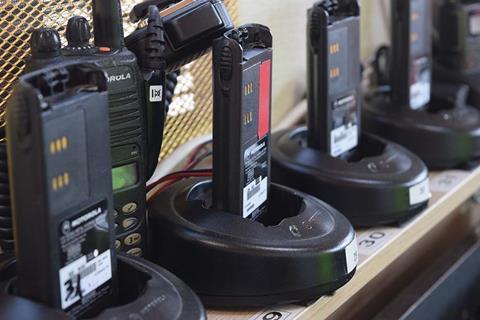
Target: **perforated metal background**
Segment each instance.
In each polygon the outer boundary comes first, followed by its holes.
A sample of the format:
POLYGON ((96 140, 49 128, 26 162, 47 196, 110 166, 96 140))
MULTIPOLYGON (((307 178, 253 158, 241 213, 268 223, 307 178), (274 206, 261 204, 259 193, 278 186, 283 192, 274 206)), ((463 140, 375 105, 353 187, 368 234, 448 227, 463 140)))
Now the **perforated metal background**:
MULTIPOLYGON (((0 122, 3 123, 6 103, 10 96, 13 84, 24 69, 24 61, 29 53, 29 38, 33 29, 43 26, 57 28, 63 35, 67 21, 73 15, 91 16, 91 1, 77 0, 0 0, 0 37, 1 41, 0 52, 0 122)), ((175 148, 194 137, 212 132, 211 54, 209 54, 183 68, 174 100, 171 106, 166 126, 164 145, 161 157, 165 156, 172 152, 175 148)), ((131 9, 139 0, 121 0, 124 14, 124 26, 126 36, 136 28, 128 20, 127 16, 131 9)), ((237 19, 237 0, 224 0, 235 23, 237 19)))

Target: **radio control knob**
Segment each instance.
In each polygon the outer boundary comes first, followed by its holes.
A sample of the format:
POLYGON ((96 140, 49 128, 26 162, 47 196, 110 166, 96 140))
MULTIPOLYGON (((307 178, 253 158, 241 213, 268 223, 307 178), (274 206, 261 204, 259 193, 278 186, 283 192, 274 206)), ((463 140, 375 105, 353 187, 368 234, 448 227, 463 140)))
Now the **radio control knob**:
POLYGON ((66 37, 69 46, 82 47, 88 47, 90 44, 91 35, 90 26, 86 18, 79 16, 75 16, 70 18, 67 25, 66 32, 66 37))
POLYGON ((33 31, 30 41, 31 50, 33 58, 38 58, 42 59, 51 58, 57 57, 61 55, 61 41, 60 36, 57 30, 50 28, 41 28, 33 31))

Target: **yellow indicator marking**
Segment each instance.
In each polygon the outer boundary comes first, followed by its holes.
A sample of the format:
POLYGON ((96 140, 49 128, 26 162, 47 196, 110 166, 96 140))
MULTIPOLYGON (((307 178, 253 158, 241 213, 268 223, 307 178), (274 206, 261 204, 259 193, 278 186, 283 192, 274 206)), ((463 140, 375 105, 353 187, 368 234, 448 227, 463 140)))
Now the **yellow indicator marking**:
POLYGON ((330 70, 330 78, 335 78, 340 76, 340 69, 341 68, 337 67, 330 70))
POLYGON ((68 147, 68 140, 66 136, 63 136, 62 139, 62 146, 63 150, 66 150, 68 147))
POLYGON ((58 179, 58 186, 60 189, 63 188, 64 184, 63 180, 63 176, 59 176, 58 179))
POLYGON ((414 43, 417 41, 419 37, 418 33, 412 33, 411 36, 411 42, 414 43))
POLYGON ((61 141, 62 140, 58 139, 56 141, 56 146, 57 152, 61 152, 61 141))
POLYGON ((70 181, 69 175, 66 171, 66 173, 64 173, 63 177, 65 185, 68 186, 70 181))
POLYGON ((252 122, 253 120, 253 113, 251 112, 249 112, 244 115, 244 125, 246 125, 252 122))
POLYGON ((248 83, 250 84, 245 85, 245 90, 244 88, 245 94, 245 96, 249 95, 253 93, 254 89, 253 83, 248 83))
POLYGON ((340 52, 340 45, 337 41, 337 43, 335 43, 331 45, 330 46, 330 54, 335 54, 340 52))
POLYGON ((57 181, 57 180, 58 179, 54 178, 52 180, 52 187, 55 192, 58 188, 57 181))
POLYGON ((50 145, 50 151, 51 155, 54 155, 56 152, 56 147, 54 142, 51 142, 50 145))

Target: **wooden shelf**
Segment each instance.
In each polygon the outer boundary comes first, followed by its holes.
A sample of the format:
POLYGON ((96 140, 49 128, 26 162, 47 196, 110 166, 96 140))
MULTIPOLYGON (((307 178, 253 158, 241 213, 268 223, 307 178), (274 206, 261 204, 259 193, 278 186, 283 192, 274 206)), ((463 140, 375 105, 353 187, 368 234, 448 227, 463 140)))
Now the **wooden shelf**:
MULTIPOLYGON (((357 235, 359 246, 359 266, 353 279, 346 285, 340 289, 332 297, 322 297, 308 307, 292 305, 268 308, 261 310, 227 311, 209 310, 208 318, 214 320, 234 319, 239 320, 265 320, 322 319, 342 319, 339 314, 354 303, 356 295, 385 270, 392 268, 397 259, 417 246, 433 232, 435 228, 455 216, 461 214, 457 209, 480 189, 480 167, 472 172, 455 170, 436 173, 431 174, 430 182, 432 197, 429 207, 422 213, 401 227, 387 227, 357 230, 357 235)), ((469 217, 465 219, 476 220, 469 224, 470 230, 480 217, 475 218, 469 217)))

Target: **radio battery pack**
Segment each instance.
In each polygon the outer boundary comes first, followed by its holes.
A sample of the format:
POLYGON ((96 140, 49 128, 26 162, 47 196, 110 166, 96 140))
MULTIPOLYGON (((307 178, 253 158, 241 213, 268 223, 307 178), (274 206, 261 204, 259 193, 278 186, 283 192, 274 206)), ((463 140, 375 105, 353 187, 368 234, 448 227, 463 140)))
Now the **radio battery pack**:
POLYGON ((432 18, 432 4, 431 0, 392 0, 392 18, 395 23, 392 24, 392 52, 391 71, 392 99, 395 104, 401 106, 416 110, 423 108, 430 102, 431 96, 432 68, 431 40, 432 18))
POLYGON ((213 52, 214 100, 213 157, 213 204, 216 209, 226 211, 247 218, 257 218, 267 209, 270 180, 270 130, 272 51, 272 38, 269 28, 260 25, 250 24, 230 31, 215 41, 213 52))
POLYGON ((116 257, 114 245, 114 230, 111 167, 107 94, 107 81, 103 71, 94 65, 84 64, 67 64, 44 69, 22 76, 14 91, 14 96, 7 110, 8 160, 13 209, 14 233, 17 261, 17 278, 16 285, 19 295, 60 309, 73 316, 87 316, 95 313, 96 308, 101 308, 110 303, 116 291, 116 257))
POLYGON ((317 149, 335 157, 341 156, 358 146, 360 133, 360 102, 359 87, 361 74, 359 52, 360 11, 357 1, 325 1, 315 4, 309 12, 307 37, 308 45, 307 53, 308 73, 308 137, 307 142, 309 147, 317 149))

